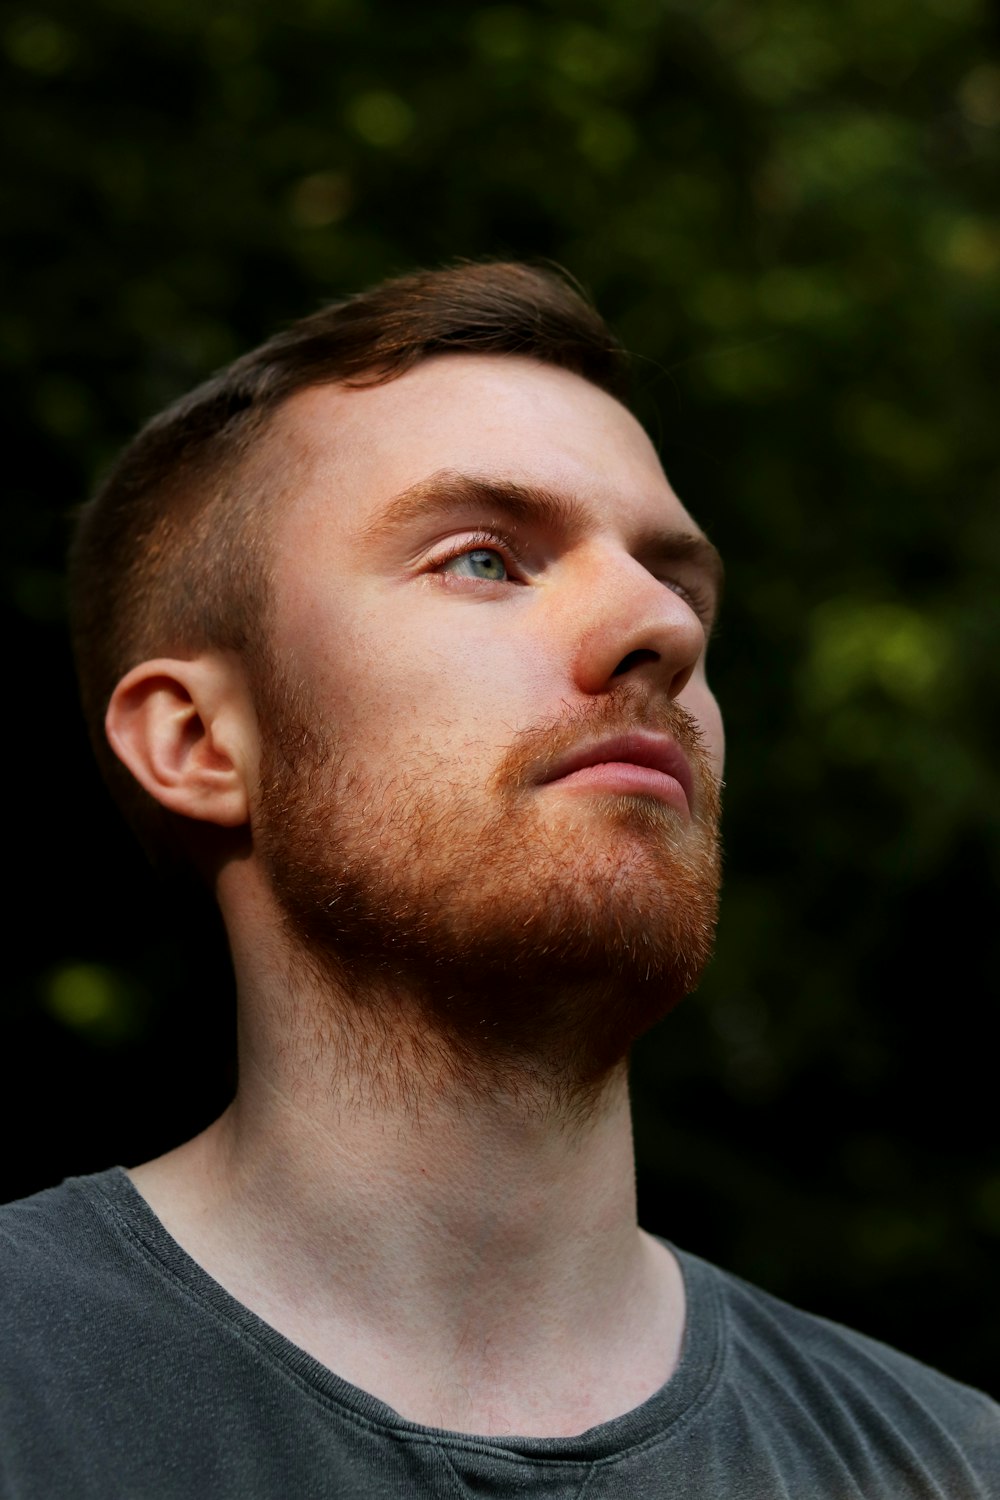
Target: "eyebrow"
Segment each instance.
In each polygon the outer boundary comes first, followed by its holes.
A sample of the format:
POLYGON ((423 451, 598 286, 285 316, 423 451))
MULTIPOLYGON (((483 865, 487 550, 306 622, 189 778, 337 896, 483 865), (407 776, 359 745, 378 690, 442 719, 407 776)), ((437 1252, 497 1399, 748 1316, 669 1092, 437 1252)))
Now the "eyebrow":
MULTIPOLYGON (((421 480, 394 497, 358 534, 362 545, 380 545, 411 525, 456 510, 496 512, 516 524, 539 526, 565 534, 586 532, 592 515, 587 506, 577 499, 545 488, 444 470, 421 480)), ((635 555, 664 562, 689 562, 708 574, 715 594, 716 608, 721 598, 725 568, 716 546, 702 533, 673 528, 649 528, 638 536, 635 555)))

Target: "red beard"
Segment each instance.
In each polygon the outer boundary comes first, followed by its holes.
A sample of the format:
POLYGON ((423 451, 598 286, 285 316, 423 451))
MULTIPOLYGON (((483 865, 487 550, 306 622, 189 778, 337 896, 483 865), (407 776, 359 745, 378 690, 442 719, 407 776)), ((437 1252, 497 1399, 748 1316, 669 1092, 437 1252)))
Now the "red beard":
POLYGON ((280 723, 267 737, 253 831, 296 953, 333 985, 328 1017, 342 1044, 360 1041, 387 1057, 455 1074, 479 1095, 526 1088, 531 1080, 579 1097, 592 1091, 625 1058, 633 1041, 696 986, 712 950, 720 880, 719 787, 693 717, 675 703, 655 702, 635 684, 622 683, 595 705, 520 735, 484 787, 460 782, 462 766, 453 762, 372 782, 363 761, 313 729, 317 715, 277 708, 277 684, 272 684, 261 722, 280 723), (691 819, 647 795, 572 797, 535 785, 539 760, 556 758, 583 741, 639 729, 670 733, 692 764, 694 795, 691 819))

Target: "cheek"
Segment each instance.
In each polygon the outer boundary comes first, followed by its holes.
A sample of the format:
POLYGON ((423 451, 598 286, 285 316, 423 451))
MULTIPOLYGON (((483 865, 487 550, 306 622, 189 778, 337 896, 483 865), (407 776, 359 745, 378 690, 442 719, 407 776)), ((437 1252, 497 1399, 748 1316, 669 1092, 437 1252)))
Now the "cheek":
POLYGON ((352 634, 353 646, 349 669, 341 658, 330 659, 326 674, 330 693, 344 703, 357 732, 370 739, 372 753, 383 763, 405 747, 434 748, 435 757, 448 744, 454 756, 457 747, 503 743, 513 727, 521 723, 534 698, 533 683, 539 669, 532 653, 494 631, 482 629, 476 619, 428 618, 415 611, 394 619, 384 610, 361 622, 352 634))
POLYGON ((319 577, 300 578, 297 592, 289 588, 275 634, 286 679, 307 685, 312 711, 346 756, 346 763, 376 783, 426 775, 447 782, 455 779, 456 767, 483 780, 511 738, 539 706, 537 653, 514 631, 500 631, 485 607, 421 597, 421 589, 355 586, 318 566, 319 577))

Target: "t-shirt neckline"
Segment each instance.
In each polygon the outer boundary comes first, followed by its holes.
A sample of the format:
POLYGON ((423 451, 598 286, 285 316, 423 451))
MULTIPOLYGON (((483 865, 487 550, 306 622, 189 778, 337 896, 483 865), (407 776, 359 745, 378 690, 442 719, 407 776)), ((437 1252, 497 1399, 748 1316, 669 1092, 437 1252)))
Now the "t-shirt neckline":
POLYGON ((120 1231, 157 1263, 159 1270, 230 1328, 327 1405, 337 1407, 343 1414, 397 1438, 522 1459, 580 1463, 612 1459, 654 1442, 676 1438, 706 1403, 719 1380, 725 1349, 725 1328, 717 1275, 707 1263, 663 1240, 676 1258, 683 1277, 686 1303, 685 1327, 678 1364, 669 1380, 637 1408, 571 1437, 478 1436, 411 1422, 378 1398, 346 1381, 246 1307, 205 1271, 173 1238, 121 1166, 88 1177, 69 1179, 66 1185, 82 1193, 102 1218, 112 1217, 120 1231))

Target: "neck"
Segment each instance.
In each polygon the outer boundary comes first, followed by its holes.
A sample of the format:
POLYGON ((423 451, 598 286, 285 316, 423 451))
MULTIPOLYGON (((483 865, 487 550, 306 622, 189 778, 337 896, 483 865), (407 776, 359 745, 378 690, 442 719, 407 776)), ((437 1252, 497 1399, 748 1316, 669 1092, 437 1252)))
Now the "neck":
MULTIPOLYGON (((134 1172, 134 1181, 180 1243, 240 1300, 331 1368, 415 1421, 473 1432, 568 1435, 620 1414, 645 1400, 668 1376, 677 1357, 684 1297, 674 1259, 639 1231, 636 1219, 630 1114, 624 1064, 611 1071, 581 1109, 560 1093, 557 1107, 545 1075, 520 1068, 517 1088, 468 1088, 464 1071, 410 1027, 386 1035, 314 1020, 372 1011, 373 996, 343 995, 302 974, 294 989, 245 966, 241 978, 240 1088, 227 1113, 194 1142, 134 1172)), ((400 996, 395 1021, 409 1013, 400 996)))

